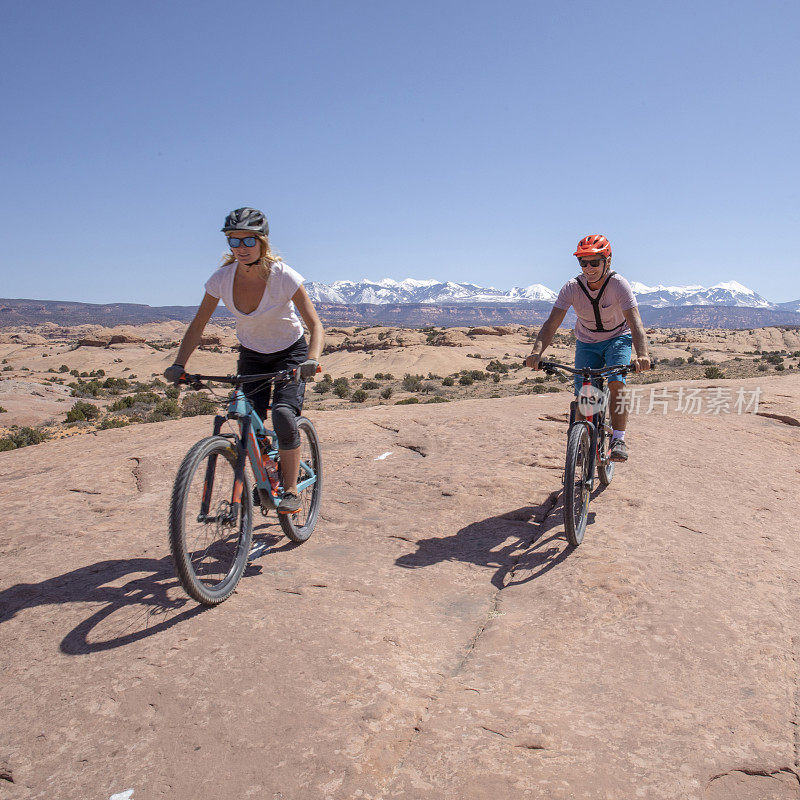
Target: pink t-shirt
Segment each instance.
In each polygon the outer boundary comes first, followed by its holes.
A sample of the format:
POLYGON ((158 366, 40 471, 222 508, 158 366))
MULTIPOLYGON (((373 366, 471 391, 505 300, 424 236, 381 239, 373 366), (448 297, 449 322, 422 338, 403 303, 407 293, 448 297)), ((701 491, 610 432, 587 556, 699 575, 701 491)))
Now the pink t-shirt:
MULTIPOLYGON (((577 317, 575 328, 576 338, 585 343, 597 343, 630 332, 630 328, 622 312, 638 306, 637 302, 628 281, 617 273, 610 277, 600 300, 600 313, 604 332, 595 332, 597 327, 593 305, 578 285, 578 278, 573 278, 562 287, 554 304, 555 308, 566 310, 573 306, 577 317)), ((596 299, 599 291, 589 290, 589 294, 596 299)), ((580 277, 581 283, 588 289, 585 278, 580 277)))

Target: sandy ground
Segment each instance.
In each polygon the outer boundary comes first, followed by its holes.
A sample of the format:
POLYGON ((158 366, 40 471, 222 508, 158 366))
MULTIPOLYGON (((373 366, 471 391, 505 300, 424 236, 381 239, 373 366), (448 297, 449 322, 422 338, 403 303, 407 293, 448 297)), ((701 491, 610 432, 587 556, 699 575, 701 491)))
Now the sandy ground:
MULTIPOLYGON (((310 542, 295 547, 279 536, 273 518, 260 520, 256 534, 272 547, 250 567, 235 594, 217 609, 202 610, 186 598, 175 579, 167 545, 166 514, 173 476, 186 449, 211 428, 208 417, 137 426, 0 453, 0 493, 7 520, 2 536, 0 798, 237 798, 363 800, 479 798, 781 800, 800 797, 800 557, 795 496, 800 476, 800 376, 743 381, 746 391, 762 388, 758 414, 643 412, 630 425, 631 459, 593 499, 585 542, 574 550, 565 541, 560 496, 565 433, 565 394, 314 413, 324 446, 325 486, 322 518, 310 542)), ((676 393, 697 383, 660 386, 676 393)))

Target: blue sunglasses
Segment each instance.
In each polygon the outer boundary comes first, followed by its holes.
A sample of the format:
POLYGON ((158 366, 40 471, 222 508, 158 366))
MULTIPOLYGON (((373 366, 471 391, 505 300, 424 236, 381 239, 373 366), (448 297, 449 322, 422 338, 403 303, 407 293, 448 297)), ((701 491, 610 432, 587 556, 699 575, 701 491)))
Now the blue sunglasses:
POLYGON ((243 244, 247 247, 254 247, 257 241, 257 238, 253 236, 241 238, 233 237, 228 237, 228 243, 231 248, 237 248, 243 244))

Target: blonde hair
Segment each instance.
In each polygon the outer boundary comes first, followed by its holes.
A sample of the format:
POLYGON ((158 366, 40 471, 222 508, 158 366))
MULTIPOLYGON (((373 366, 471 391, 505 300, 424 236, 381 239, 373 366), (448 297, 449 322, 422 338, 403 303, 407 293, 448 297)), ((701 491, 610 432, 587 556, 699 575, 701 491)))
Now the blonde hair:
MULTIPOLYGON (((252 234, 261 242, 261 256, 257 268, 257 272, 266 282, 270 276, 272 264, 278 262, 282 261, 280 256, 272 251, 270 245, 268 237, 260 233, 253 232, 252 234)), ((233 263, 237 260, 233 253, 227 253, 224 258, 221 266, 226 266, 233 263)))

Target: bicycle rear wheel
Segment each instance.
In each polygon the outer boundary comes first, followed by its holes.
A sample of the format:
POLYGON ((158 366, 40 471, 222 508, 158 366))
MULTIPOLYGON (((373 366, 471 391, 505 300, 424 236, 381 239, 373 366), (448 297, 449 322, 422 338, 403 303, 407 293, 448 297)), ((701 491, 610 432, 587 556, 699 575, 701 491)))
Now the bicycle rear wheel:
POLYGON ((574 546, 578 546, 583 540, 587 519, 590 494, 589 483, 590 479, 589 468, 591 445, 591 438, 586 425, 578 423, 569 429, 564 480, 564 516, 565 528, 568 540, 574 546))
POLYGON ((320 446, 316 431, 310 420, 302 416, 297 420, 301 440, 300 465, 298 480, 298 493, 301 503, 301 509, 295 514, 277 514, 283 531, 290 540, 300 543, 305 542, 312 534, 318 518, 321 501, 323 472, 320 446))
POLYGON ((212 606, 221 603, 233 593, 246 567, 252 536, 252 498, 248 476, 244 474, 238 519, 231 518, 237 450, 227 438, 216 436, 201 440, 189 450, 179 469, 172 492, 169 524, 171 553, 183 588, 192 598, 205 605, 212 606), (205 491, 207 505, 203 508, 205 491))
POLYGON ((614 462, 609 459, 610 448, 613 432, 612 428, 607 423, 608 416, 606 412, 599 421, 598 428, 597 463, 597 473, 600 481, 605 487, 611 483, 614 473, 615 466, 614 462))

